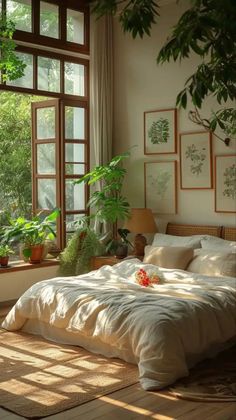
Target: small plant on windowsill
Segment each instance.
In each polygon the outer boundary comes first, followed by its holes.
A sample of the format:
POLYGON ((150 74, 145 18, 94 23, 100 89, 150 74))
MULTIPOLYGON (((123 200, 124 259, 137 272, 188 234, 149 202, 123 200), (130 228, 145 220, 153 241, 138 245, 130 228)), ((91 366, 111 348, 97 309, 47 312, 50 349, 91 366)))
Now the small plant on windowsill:
POLYGON ((8 244, 0 243, 0 266, 3 267, 8 267, 9 257, 12 254, 14 254, 14 252, 10 246, 8 244))
POLYGON ((24 257, 27 262, 27 260, 32 264, 39 263, 44 259, 47 249, 45 245, 47 240, 54 240, 56 236, 55 230, 54 229, 56 220, 60 213, 60 209, 55 209, 47 216, 43 218, 40 213, 32 218, 30 221, 22 217, 16 219, 10 220, 10 226, 6 228, 4 236, 7 241, 17 241, 21 243, 22 251, 24 257))

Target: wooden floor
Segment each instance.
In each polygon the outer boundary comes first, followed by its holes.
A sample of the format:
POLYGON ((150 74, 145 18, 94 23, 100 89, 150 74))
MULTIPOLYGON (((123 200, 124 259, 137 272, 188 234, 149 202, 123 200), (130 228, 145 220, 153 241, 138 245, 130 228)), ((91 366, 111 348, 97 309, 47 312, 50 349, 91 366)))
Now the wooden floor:
MULTIPOLYGON (((69 410, 45 418, 49 420, 129 420, 151 419, 166 420, 179 419, 184 420, 236 420, 236 403, 200 403, 177 399, 171 396, 166 392, 147 392, 141 389, 139 384, 133 385, 112 393, 69 410)), ((0 420, 19 420, 25 418, 0 408, 0 420)), ((0 323, 7 309, 0 309, 0 323)))

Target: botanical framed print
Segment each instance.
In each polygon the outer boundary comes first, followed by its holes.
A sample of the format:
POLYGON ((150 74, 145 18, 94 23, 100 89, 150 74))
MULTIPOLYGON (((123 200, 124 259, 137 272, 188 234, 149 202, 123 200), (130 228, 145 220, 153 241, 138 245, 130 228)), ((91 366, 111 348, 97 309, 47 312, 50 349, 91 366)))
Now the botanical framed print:
POLYGON ((220 155, 215 157, 215 211, 218 212, 236 213, 236 155, 220 155))
POLYGON ((148 155, 151 154, 158 154, 177 153, 177 109, 161 109, 163 110, 148 111, 144 112, 144 154, 148 155))
POLYGON ((144 165, 145 187, 145 207, 152 209, 154 213, 167 214, 176 214, 177 210, 177 194, 176 190, 177 186, 176 179, 176 173, 177 161, 157 161, 155 162, 145 162, 144 165))
POLYGON ((210 189, 213 187, 212 174, 212 138, 211 133, 204 131, 198 132, 188 132, 180 134, 180 181, 181 189, 210 189))

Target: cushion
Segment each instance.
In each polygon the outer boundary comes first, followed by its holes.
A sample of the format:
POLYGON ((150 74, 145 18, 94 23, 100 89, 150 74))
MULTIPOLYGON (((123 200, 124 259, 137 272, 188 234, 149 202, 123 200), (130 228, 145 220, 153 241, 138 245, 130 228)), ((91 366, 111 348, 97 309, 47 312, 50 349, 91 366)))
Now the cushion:
POLYGON ((211 276, 220 276, 236 277, 236 253, 230 252, 222 252, 218 250, 198 249, 194 251, 194 257, 185 270, 195 273, 203 274, 211 276))
POLYGON ((156 265, 164 268, 168 268, 185 269, 194 255, 193 248, 181 247, 156 247, 148 244, 145 248, 145 253, 144 257, 143 262, 156 265))
POLYGON ((201 239, 203 239, 205 235, 180 236, 176 236, 167 234, 157 233, 154 237, 152 244, 154 246, 169 246, 197 248, 201 248, 201 239))
POLYGON ((230 252, 236 252, 236 242, 234 241, 230 241, 220 238, 208 235, 206 235, 203 239, 202 237, 201 244, 202 248, 206 249, 227 251, 230 252))

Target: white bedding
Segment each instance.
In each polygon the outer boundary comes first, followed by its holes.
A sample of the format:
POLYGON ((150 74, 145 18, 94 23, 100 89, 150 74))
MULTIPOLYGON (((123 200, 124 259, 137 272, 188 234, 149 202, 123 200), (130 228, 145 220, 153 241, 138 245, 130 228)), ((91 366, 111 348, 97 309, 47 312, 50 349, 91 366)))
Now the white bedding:
POLYGON ((69 344, 81 345, 91 351, 98 352, 110 357, 119 357, 129 362, 138 364, 141 384, 145 390, 160 389, 174 382, 177 378, 186 376, 190 367, 203 358, 223 348, 236 337, 236 279, 227 277, 217 278, 191 273, 185 271, 160 268, 149 264, 143 264, 137 259, 129 259, 121 262, 112 267, 106 266, 87 274, 76 277, 58 278, 43 281, 34 285, 24 293, 3 322, 2 327, 11 331, 20 329, 42 335, 46 338, 69 344), (142 287, 135 282, 135 273, 140 268, 154 272, 161 278, 161 283, 150 287, 142 287))

